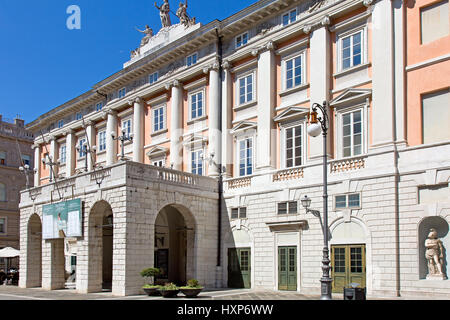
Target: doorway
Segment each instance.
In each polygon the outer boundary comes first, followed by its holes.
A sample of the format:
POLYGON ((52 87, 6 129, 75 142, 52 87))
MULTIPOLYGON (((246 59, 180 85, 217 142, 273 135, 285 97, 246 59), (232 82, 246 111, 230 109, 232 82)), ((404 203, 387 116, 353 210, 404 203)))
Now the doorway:
POLYGON ((332 251, 331 259, 332 273, 331 275, 333 280, 332 287, 332 293, 343 293, 344 288, 351 287, 350 283, 356 283, 361 288, 366 287, 366 245, 336 245, 331 247, 331 253, 332 251))
POLYGON ((292 246, 290 247, 278 247, 278 289, 288 291, 297 291, 297 246, 292 246))
POLYGON ((228 248, 228 288, 243 288, 247 289, 251 288, 251 248, 228 248))

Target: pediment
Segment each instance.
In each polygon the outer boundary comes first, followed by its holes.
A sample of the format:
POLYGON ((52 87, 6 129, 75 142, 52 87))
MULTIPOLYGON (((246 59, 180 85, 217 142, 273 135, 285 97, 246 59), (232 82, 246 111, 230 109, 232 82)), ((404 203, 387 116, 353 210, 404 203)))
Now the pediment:
POLYGON ((153 147, 145 154, 149 157, 152 158, 159 156, 164 155, 168 152, 168 149, 163 147, 157 146, 153 147))
POLYGON ((341 94, 330 102, 330 106, 335 107, 341 106, 342 105, 347 104, 364 101, 366 99, 372 95, 372 90, 370 89, 347 89, 341 94))
POLYGON ((234 134, 251 129, 256 129, 257 127, 257 123, 249 121, 242 121, 238 123, 230 130, 231 135, 232 134, 234 134))
POLYGON ((184 138, 183 143, 185 146, 188 145, 195 145, 199 144, 202 145, 207 143, 208 141, 207 137, 203 136, 199 134, 189 134, 184 138))
POLYGON ((308 108, 298 107, 290 107, 284 111, 280 114, 274 118, 274 122, 281 122, 298 119, 303 117, 307 115, 310 111, 308 108))

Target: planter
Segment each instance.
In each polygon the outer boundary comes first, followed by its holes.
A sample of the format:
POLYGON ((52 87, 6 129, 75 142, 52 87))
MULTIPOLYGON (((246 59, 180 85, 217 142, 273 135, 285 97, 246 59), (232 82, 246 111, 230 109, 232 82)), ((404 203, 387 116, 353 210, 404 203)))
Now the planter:
POLYGON ((198 296, 201 292, 204 289, 202 288, 180 288, 181 292, 187 297, 190 298, 194 298, 198 296))
POLYGON ((149 296, 155 296, 159 295, 159 287, 152 287, 150 288, 143 288, 144 292, 149 296))
POLYGON ((179 289, 175 290, 160 290, 162 289, 158 290, 164 298, 172 298, 177 296, 180 291, 179 289))

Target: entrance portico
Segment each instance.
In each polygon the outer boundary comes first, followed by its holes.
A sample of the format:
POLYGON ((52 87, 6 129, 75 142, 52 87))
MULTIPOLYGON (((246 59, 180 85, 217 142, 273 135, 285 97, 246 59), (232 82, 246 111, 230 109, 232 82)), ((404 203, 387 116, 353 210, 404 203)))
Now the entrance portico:
MULTIPOLYGON (((157 216, 164 212, 171 220, 168 226, 174 235, 170 241, 184 242, 186 253, 179 251, 177 268, 172 269, 172 278, 184 283, 189 278, 196 278, 206 287, 215 288, 218 235, 218 184, 214 179, 132 162, 121 162, 100 170, 80 175, 55 183, 21 192, 21 229, 31 231, 21 234, 20 280, 19 287, 24 288, 40 286, 48 290, 58 289, 64 287, 64 246, 74 246, 76 254, 76 290, 80 293, 101 292, 111 282, 113 295, 124 296, 139 294, 145 280, 139 275, 142 269, 154 266, 157 216), (42 206, 65 201, 80 198, 82 202, 82 236, 75 239, 65 239, 49 240, 32 238, 33 235, 42 233, 42 206), (42 271, 39 270, 39 258, 35 251, 40 243, 42 247, 42 271), (42 285, 39 280, 40 272, 42 276, 42 285)), ((176 243, 170 243, 170 247, 177 247, 176 243)))

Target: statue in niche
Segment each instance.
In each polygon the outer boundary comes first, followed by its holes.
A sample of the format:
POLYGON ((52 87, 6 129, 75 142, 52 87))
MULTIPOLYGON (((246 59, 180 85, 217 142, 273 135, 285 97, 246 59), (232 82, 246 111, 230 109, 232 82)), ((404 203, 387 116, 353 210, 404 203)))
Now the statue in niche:
POLYGON ((140 47, 142 47, 148 43, 149 41, 153 36, 153 31, 147 24, 145 27, 145 30, 140 30, 136 28, 137 31, 141 33, 145 34, 145 35, 141 41, 140 47))
POLYGON ((155 7, 160 11, 160 15, 162 26, 163 28, 172 26, 171 25, 170 15, 170 6, 168 0, 164 0, 164 3, 160 6, 162 7, 158 7, 157 3, 155 1, 155 7))
POLYGON ((427 279, 432 278, 447 279, 443 272, 444 260, 444 250, 442 242, 437 236, 437 231, 433 228, 431 228, 428 237, 425 241, 425 249, 426 247, 425 255, 427 260, 428 266, 428 274, 427 279))
POLYGON ((187 13, 187 9, 188 5, 187 0, 186 1, 185 5, 181 2, 180 1, 179 7, 176 13, 176 16, 180 19, 180 23, 187 27, 193 24, 195 24, 195 19, 190 19, 188 14, 187 13))

